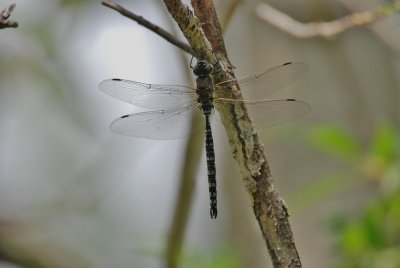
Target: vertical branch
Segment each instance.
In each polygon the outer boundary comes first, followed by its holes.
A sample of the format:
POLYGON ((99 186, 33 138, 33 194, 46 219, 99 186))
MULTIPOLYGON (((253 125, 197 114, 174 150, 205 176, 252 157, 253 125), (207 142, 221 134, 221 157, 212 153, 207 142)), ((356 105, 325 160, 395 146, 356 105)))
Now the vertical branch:
MULTIPOLYGON (((285 205, 275 189, 272 177, 263 147, 249 117, 245 106, 241 105, 236 105, 228 111, 219 111, 236 160, 240 168, 246 188, 252 198, 254 212, 259 225, 273 263, 274 267, 301 267, 300 259, 294 243, 293 237, 288 219, 289 214, 285 205)), ((214 75, 214 79, 216 83, 220 82, 228 78, 233 79, 235 78, 228 60, 221 29, 215 10, 214 6, 211 0, 192 0, 194 11, 199 21, 193 27, 201 26, 197 33, 204 34, 213 47, 213 51, 217 56, 222 65, 227 66, 229 71, 214 75)), ((180 9, 176 9, 171 14, 177 22, 180 27, 184 29, 187 23, 180 21, 180 16, 175 12, 180 9)), ((194 51, 199 44, 193 43, 195 40, 187 36, 185 32, 183 31, 194 51)), ((182 8, 178 14, 185 16, 194 14, 182 8)), ((227 92, 230 98, 238 98, 230 92, 227 92)), ((164 0, 167 6, 170 1, 164 0)), ((237 88, 231 91, 237 90, 241 90, 237 88)), ((176 3, 181 1, 172 1, 176 3)))

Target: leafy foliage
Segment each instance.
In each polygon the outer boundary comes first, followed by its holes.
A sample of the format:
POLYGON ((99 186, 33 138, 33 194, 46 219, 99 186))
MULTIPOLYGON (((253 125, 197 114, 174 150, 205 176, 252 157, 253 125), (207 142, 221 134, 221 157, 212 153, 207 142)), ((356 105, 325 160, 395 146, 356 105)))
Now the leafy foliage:
MULTIPOLYGON (((388 267, 400 267, 400 155, 400 135, 393 125, 386 123, 377 127, 367 144, 363 145, 356 137, 344 129, 333 125, 323 125, 313 129, 310 135, 311 144, 316 148, 344 162, 346 168, 335 175, 323 177, 324 182, 318 182, 314 188, 321 184, 330 186, 330 191, 323 191, 319 188, 317 196, 322 196, 321 192, 330 193, 350 185, 346 182, 339 184, 345 178, 355 178, 360 181, 365 180, 376 181, 381 188, 381 195, 369 205, 361 215, 354 219, 338 218, 334 221, 333 232, 337 240, 336 246, 338 267, 365 267, 369 268, 388 267), (337 178, 336 184, 331 182, 337 178)), ((314 189, 310 188, 308 192, 314 189)))
POLYGON ((390 192, 399 188, 400 184, 400 135, 393 125, 385 123, 377 127, 365 146, 356 136, 351 134, 343 128, 333 125, 321 125, 311 130, 309 135, 310 144, 315 148, 323 152, 336 158, 346 164, 347 170, 342 170, 342 175, 346 177, 356 177, 365 180, 371 180, 379 182, 384 192, 390 192))
POLYGON ((366 267, 370 268, 387 267, 400 267, 400 190, 398 192, 376 201, 370 205, 360 217, 356 219, 350 220, 341 219, 337 220, 334 230, 335 236, 338 237, 337 245, 338 253, 340 257, 340 263, 337 267, 366 267))

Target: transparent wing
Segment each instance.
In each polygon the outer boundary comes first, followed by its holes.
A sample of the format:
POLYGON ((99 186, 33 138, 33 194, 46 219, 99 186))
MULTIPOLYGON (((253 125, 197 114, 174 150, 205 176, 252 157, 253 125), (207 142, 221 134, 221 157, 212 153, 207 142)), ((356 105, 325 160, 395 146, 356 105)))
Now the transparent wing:
POLYGON ((166 140, 169 139, 177 139, 183 137, 188 136, 190 132, 191 123, 193 112, 195 116, 202 115, 199 113, 198 104, 188 106, 175 109, 151 111, 132 114, 123 116, 113 121, 110 126, 111 131, 123 135, 145 138, 157 140, 162 139, 166 140))
POLYGON ((105 93, 117 99, 140 107, 152 109, 167 109, 183 105, 189 104, 196 101, 196 94, 194 89, 188 87, 176 85, 164 85, 148 84, 122 79, 110 79, 102 81, 99 85, 99 89, 105 93))
POLYGON ((301 117, 310 112, 311 109, 308 103, 292 99, 270 100, 251 101, 239 100, 227 99, 221 98, 214 100, 215 105, 223 111, 228 111, 233 108, 235 108, 231 106, 240 106, 244 105, 249 113, 251 119, 255 122, 255 126, 261 129, 266 128, 301 117))
POLYGON ((217 90, 224 90, 228 89, 237 83, 244 94, 259 91, 258 93, 265 97, 273 94, 289 85, 292 82, 306 73, 308 69, 308 65, 306 63, 298 62, 290 62, 282 65, 271 68, 260 74, 234 80, 230 80, 219 83, 215 85, 217 90))

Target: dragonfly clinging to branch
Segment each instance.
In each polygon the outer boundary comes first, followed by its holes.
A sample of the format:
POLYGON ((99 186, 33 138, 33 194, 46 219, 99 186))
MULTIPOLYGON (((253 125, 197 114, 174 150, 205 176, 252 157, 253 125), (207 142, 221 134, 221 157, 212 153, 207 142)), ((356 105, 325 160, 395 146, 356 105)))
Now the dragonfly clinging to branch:
POLYGON ((211 75, 214 67, 205 60, 199 60, 192 70, 196 76, 197 88, 175 85, 165 85, 149 84, 121 79, 110 79, 102 81, 99 86, 100 90, 111 96, 120 100, 143 108, 147 108, 152 110, 122 116, 111 123, 110 129, 116 133, 129 136, 153 139, 176 139, 187 136, 190 132, 191 121, 193 113, 202 113, 205 119, 205 145, 207 162, 210 202, 210 218, 217 218, 217 198, 214 144, 210 120, 211 115, 215 107, 219 110, 226 110, 235 105, 244 105, 251 118, 255 120, 256 127, 264 128, 300 117, 309 112, 310 108, 307 103, 293 99, 276 99, 242 100, 217 97, 219 92, 229 90, 233 85, 237 85, 243 93, 249 92, 260 93, 266 97, 285 87, 306 72, 308 68, 307 64, 299 62, 291 62, 269 69, 261 74, 234 80, 225 81, 214 85, 211 75))

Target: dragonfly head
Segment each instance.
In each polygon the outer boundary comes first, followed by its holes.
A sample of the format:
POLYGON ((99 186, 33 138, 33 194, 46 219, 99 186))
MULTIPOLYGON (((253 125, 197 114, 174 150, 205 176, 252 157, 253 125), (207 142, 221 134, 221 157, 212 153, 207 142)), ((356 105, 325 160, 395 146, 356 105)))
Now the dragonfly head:
POLYGON ((199 60, 196 64, 193 69, 194 74, 197 76, 206 76, 210 75, 213 71, 214 67, 205 60, 199 60))

